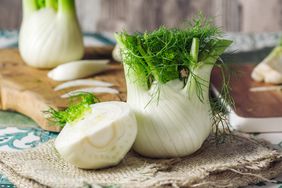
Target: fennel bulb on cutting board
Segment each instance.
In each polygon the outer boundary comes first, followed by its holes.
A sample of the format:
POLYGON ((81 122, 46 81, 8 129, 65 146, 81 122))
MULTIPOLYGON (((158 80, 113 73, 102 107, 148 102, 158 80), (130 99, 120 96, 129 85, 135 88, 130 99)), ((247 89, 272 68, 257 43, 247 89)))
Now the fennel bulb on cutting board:
POLYGON ((24 61, 29 65, 38 68, 52 68, 56 66, 67 62, 81 59, 84 52, 83 41, 81 32, 76 13, 74 0, 47 0, 41 5, 39 0, 23 0, 23 18, 20 30, 19 39, 19 47, 20 53, 24 61))

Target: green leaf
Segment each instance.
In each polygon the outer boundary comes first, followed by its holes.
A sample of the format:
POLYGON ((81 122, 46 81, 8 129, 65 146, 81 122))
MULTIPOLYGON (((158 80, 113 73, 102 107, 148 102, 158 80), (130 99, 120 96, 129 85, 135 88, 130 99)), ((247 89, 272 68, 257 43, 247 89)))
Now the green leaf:
POLYGON ((37 5, 38 9, 45 8, 46 2, 45 0, 37 0, 37 5))
POLYGON ((71 97, 71 99, 69 107, 64 110, 57 110, 51 107, 46 111, 44 112, 47 116, 46 117, 51 123, 57 126, 64 127, 66 123, 71 123, 80 119, 88 112, 92 110, 90 105, 99 102, 99 100, 94 94, 85 92, 81 92, 81 93, 75 96, 71 97))
POLYGON ((214 64, 222 53, 231 45, 233 41, 229 40, 222 39, 218 39, 213 41, 209 43, 210 47, 209 48, 210 50, 204 53, 203 52, 200 58, 200 61, 203 61, 208 64, 214 64))
POLYGON ((183 70, 187 72, 196 66, 195 59, 200 61, 211 57, 214 63, 217 59, 231 43, 231 41, 220 39, 221 30, 211 24, 210 20, 206 19, 201 15, 196 18, 184 28, 171 28, 161 27, 155 31, 142 33, 129 34, 125 32, 118 33, 115 35, 118 43, 120 45, 124 64, 129 68, 126 70, 132 72, 130 77, 136 84, 148 90, 150 89, 152 82, 157 81, 158 84, 164 84, 171 80, 178 79, 183 80, 184 84, 187 80, 188 76, 184 77, 181 73, 183 70), (190 52, 193 42, 197 38, 197 50, 197 54, 191 54, 190 52))

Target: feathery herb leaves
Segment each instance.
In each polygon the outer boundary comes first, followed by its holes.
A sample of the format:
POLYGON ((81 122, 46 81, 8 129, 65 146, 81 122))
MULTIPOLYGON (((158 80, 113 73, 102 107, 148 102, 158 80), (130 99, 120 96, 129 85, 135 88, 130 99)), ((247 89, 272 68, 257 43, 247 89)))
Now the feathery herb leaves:
POLYGON ((149 90, 153 82, 156 81, 161 84, 163 84, 171 80, 176 79, 180 77, 185 83, 187 81, 188 77, 183 78, 180 72, 183 70, 189 72, 197 66, 197 62, 203 61, 214 54, 216 44, 223 39, 219 39, 222 33, 220 29, 212 25, 211 22, 206 19, 202 16, 197 17, 199 18, 193 20, 193 24, 190 24, 188 28, 180 29, 176 28, 170 29, 161 26, 158 30, 152 32, 138 33, 131 35, 125 32, 119 33, 116 34, 116 38, 119 44, 126 50, 122 50, 122 55, 125 63, 129 68, 133 70, 136 76, 136 80, 137 84, 149 90), (192 42, 196 37, 199 41, 198 60, 195 61, 190 53, 192 42))
POLYGON ((70 103, 69 107, 64 110, 57 110, 51 107, 46 111, 43 113, 47 114, 47 119, 53 124, 57 126, 64 127, 66 123, 71 123, 80 119, 85 115, 85 113, 89 112, 91 109, 90 105, 99 102, 99 100, 94 94, 86 92, 82 92, 77 95, 70 98, 70 103))

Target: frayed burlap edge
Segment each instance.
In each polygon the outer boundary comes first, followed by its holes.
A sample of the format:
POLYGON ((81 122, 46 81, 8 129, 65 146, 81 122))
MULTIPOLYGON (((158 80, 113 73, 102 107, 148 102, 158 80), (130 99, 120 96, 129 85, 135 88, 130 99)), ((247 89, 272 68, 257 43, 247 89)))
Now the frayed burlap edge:
MULTIPOLYGON (((270 153, 263 158, 248 164, 248 166, 243 165, 229 166, 224 166, 220 169, 216 169, 207 171, 200 176, 187 179, 182 177, 183 178, 171 178, 167 177, 155 179, 155 178, 148 180, 144 184, 140 184, 140 182, 131 182, 131 185, 125 184, 120 184, 120 186, 125 187, 236 187, 243 186, 247 185, 251 183, 257 183, 263 181, 268 181, 282 173, 282 153, 272 149, 271 145, 263 141, 258 141, 253 139, 245 138, 241 137, 240 139, 244 139, 259 145, 269 148, 270 153)), ((18 187, 46 187, 35 180, 27 178, 22 176, 16 172, 11 168, 4 163, 0 162, 0 171, 9 178, 8 179, 18 187)), ((168 160, 163 160, 158 165, 149 166, 149 168, 154 168, 153 173, 163 172, 169 172, 172 166, 177 163, 181 161, 181 159, 172 159, 168 160)), ((96 184, 90 183, 93 187, 101 187, 96 184)), ((240 163, 244 164, 244 161, 237 161, 240 163)), ((47 143, 48 145, 54 141, 51 141, 47 143)), ((200 152, 199 150, 195 155, 200 152)))

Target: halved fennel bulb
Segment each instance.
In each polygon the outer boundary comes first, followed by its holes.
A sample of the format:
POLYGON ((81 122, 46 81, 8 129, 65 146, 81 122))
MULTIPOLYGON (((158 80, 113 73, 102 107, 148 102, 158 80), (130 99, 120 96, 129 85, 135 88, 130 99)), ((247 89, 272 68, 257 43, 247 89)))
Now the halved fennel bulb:
POLYGON ((83 55, 84 51, 82 36, 76 14, 75 7, 75 0, 60 0, 56 1, 52 0, 46 0, 46 6, 38 8, 38 0, 23 0, 23 19, 19 36, 19 47, 20 53, 24 61, 29 65, 38 68, 52 68, 60 64, 81 59, 83 55))
POLYGON ((132 146, 137 134, 137 125, 134 113, 130 110, 129 105, 123 102, 117 102, 113 101, 111 102, 102 102, 91 105, 91 112, 85 115, 83 119, 77 121, 66 125, 56 139, 55 143, 55 147, 60 154, 64 159, 77 167, 85 169, 96 169, 108 167, 116 165, 123 159, 132 146))

